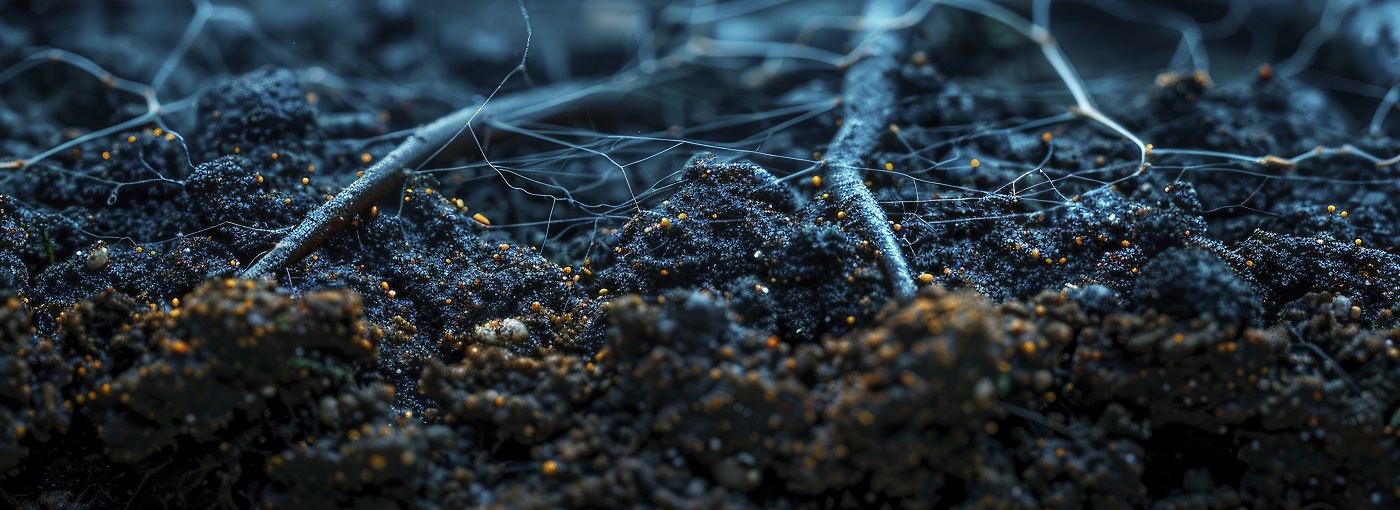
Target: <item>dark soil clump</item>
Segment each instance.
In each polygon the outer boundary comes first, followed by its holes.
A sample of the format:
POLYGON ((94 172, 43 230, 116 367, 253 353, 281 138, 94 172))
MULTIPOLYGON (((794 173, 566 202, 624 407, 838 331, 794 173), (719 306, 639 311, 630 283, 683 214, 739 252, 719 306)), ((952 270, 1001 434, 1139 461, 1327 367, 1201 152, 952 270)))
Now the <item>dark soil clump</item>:
POLYGON ((670 5, 663 2, 347 2, 329 10, 293 5, 21 2, 0 9, 0 503, 15 508, 1360 508, 1400 508, 1400 211, 1394 203, 1397 9, 1383 2, 1056 2, 1050 10, 977 1, 670 5), (373 194, 354 186, 381 162, 395 173, 373 194), (289 234, 330 210, 329 226, 304 239, 289 234))

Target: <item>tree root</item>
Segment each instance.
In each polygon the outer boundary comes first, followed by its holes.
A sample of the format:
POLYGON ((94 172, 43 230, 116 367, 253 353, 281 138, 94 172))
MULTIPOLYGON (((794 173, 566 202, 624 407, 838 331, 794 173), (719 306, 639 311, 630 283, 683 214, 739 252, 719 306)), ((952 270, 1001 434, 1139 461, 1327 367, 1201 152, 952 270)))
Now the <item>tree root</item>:
POLYGON ((433 158, 470 127, 474 129, 488 119, 503 122, 516 122, 546 117, 592 103, 612 100, 654 83, 655 73, 629 73, 604 82, 586 83, 573 82, 534 88, 496 98, 458 110, 420 128, 385 157, 366 170, 361 177, 339 192, 333 198, 310 213, 282 240, 241 274, 242 278, 255 278, 275 271, 299 260, 314 251, 322 242, 387 193, 400 187, 410 174, 433 158))
MULTIPOLYGON (((892 295, 899 298, 912 297, 915 289, 909 266, 894 236, 885 213, 865 186, 858 169, 862 167, 862 159, 878 146, 885 131, 897 94, 894 76, 899 66, 898 57, 906 44, 899 34, 876 28, 858 35, 861 40, 868 39, 865 56, 850 66, 844 78, 842 97, 845 113, 843 122, 828 149, 823 162, 828 171, 828 179, 838 203, 874 246, 879 260, 889 279, 892 295)), ((910 0, 872 0, 867 6, 864 16, 868 23, 895 18, 910 8, 910 0)))

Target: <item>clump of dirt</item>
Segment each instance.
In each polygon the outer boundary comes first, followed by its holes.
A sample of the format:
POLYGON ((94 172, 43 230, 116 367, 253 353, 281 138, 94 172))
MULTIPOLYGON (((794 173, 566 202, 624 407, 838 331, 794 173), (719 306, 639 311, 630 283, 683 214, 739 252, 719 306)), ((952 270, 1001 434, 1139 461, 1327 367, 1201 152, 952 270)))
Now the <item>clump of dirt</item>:
MULTIPOLYGON (((1385 88, 1311 79, 1324 74, 1377 82, 1389 75, 1366 60, 1394 56, 1341 30, 1318 49, 1290 42, 1248 64, 1228 60, 1259 45, 1213 21, 1230 14, 1292 42, 1318 24, 1304 4, 1294 16, 1150 1, 1119 12, 1056 4, 1053 31, 1074 60, 1103 112, 1150 145, 1139 148, 1083 114, 1034 41, 987 17, 1036 19, 1036 13, 936 6, 900 33, 897 106, 859 171, 889 225, 865 225, 823 179, 834 130, 848 121, 834 102, 846 63, 848 31, 787 24, 806 4, 685 17, 646 1, 532 9, 536 49, 524 78, 552 83, 629 78, 612 61, 690 74, 528 123, 484 122, 445 147, 397 191, 352 216, 307 256, 254 280, 238 277, 304 219, 411 135, 411 129, 491 93, 517 93, 516 9, 451 3, 441 16, 420 16, 398 2, 351 2, 332 12, 270 7, 16 4, 0 20, 0 345, 0 498, 16 508, 624 507, 1396 507, 1400 495, 1400 319, 1399 212, 1388 198, 1394 126, 1385 88), (1083 35, 1183 49, 1136 82, 1119 67, 1124 49, 1076 40, 1083 35), (869 231, 887 228, 913 271, 914 296, 894 292, 869 231), (1129 19, 1154 10, 1212 30, 1210 74, 1189 33, 1129 19), (786 48, 800 38, 811 52, 753 55, 729 45, 757 25, 786 48), (464 15, 501 28, 459 41, 464 15), (192 17, 193 43, 155 49, 137 41, 181 40, 192 17), (454 50, 435 57, 433 37, 451 39, 454 50), (722 28, 691 17, 721 16, 722 28)), ((1362 2, 1326 15, 1385 41, 1398 37, 1367 19, 1391 7, 1362 2)))

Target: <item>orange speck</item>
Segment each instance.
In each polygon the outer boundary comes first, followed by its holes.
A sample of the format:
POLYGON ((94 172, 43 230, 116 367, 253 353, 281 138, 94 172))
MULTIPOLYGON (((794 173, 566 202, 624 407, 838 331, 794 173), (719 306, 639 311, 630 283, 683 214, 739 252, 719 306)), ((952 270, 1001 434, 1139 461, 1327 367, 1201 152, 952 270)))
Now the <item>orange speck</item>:
POLYGON ((478 222, 486 226, 490 226, 491 222, 485 216, 480 213, 473 214, 473 219, 478 222))
POLYGON ((862 410, 858 415, 858 421, 864 426, 868 427, 874 424, 875 420, 875 417, 871 411, 867 410, 862 410))
POLYGON ((373 160, 373 156, 369 153, 362 153, 360 157, 362 163, 367 164, 371 163, 373 160))
POLYGON ((977 168, 980 166, 980 162, 978 159, 974 158, 975 159, 972 159, 970 163, 972 168, 977 168))
POLYGON ((1049 132, 1044 132, 1041 136, 1042 141, 1046 143, 1048 143, 1052 141, 1053 137, 1053 135, 1049 132))
POLYGON ((820 187, 822 183, 822 179, 821 176, 813 176, 811 180, 812 183, 814 187, 820 187))

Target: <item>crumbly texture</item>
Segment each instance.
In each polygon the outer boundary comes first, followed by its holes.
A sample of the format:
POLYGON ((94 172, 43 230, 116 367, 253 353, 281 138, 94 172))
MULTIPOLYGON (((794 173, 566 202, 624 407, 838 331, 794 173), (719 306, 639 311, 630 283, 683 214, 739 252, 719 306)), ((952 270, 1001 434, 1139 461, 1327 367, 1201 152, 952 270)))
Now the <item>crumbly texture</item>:
MULTIPOLYGON (((329 11, 220 7, 218 17, 250 16, 261 37, 215 19, 158 91, 169 112, 0 174, 0 504, 27 509, 75 508, 1400 508, 1400 225, 1391 167, 1358 155, 1393 156, 1395 119, 1359 136, 1385 89, 1366 103, 1287 70, 1219 63, 1220 76, 1169 68, 1147 82, 1092 87, 1102 109, 1157 150, 1140 169, 1135 145, 1085 118, 1058 118, 1070 103, 1053 74, 1037 75, 1049 96, 1012 81, 1040 51, 979 14, 940 6, 905 37, 897 68, 874 73, 896 90, 896 106, 859 156, 860 180, 889 221, 873 226, 823 173, 844 109, 801 109, 802 121, 753 111, 833 103, 845 68, 787 68, 765 79, 752 61, 730 60, 617 102, 512 127, 493 126, 454 144, 375 207, 358 213, 307 256, 255 281, 236 276, 416 127, 489 92, 517 62, 518 42, 467 21, 490 18, 505 35, 520 19, 517 8, 448 2, 429 20, 399 2, 376 0, 329 11), (871 229, 887 229, 912 272, 913 297, 894 290, 871 229), (744 140, 741 152, 713 144, 670 147, 681 140, 744 140), (430 52, 415 33, 462 34, 430 52), (688 125, 656 112, 683 103, 688 125), (311 55, 278 51, 294 39, 311 55), (651 132, 658 141, 605 135, 651 132)), ((140 113, 141 106, 66 56, 0 81, 0 164, 33 155, 140 113), (70 102, 46 108, 50 93, 70 102)), ((117 4, 31 6, 0 16, 0 70, 22 61, 29 46, 61 46, 123 77, 155 77, 162 68, 125 28, 141 18, 117 4)), ((1373 21, 1395 6, 1357 2, 1308 69, 1356 80, 1391 81, 1395 29, 1373 21)), ((1087 46, 1075 33, 1134 40, 1115 14, 1055 5, 1055 30, 1087 76, 1113 75, 1114 45, 1087 46)), ((586 38, 572 41, 572 65, 541 59, 528 78, 551 82, 610 75, 636 55, 586 38)), ((151 15, 150 40, 179 40, 191 12, 151 15)), ((1248 23, 1297 39, 1302 29, 1263 14, 1248 23)), ((724 20, 782 26, 783 10, 724 20)), ((1226 50, 1249 50, 1249 42, 1234 35, 1210 42, 1226 50)), ((581 14, 566 18, 585 28, 604 22, 581 14)), ((1202 25, 1220 13, 1186 9, 1202 25)), ((551 11, 533 12, 543 36, 551 11)), ((841 49, 820 31, 811 44, 841 49)))

